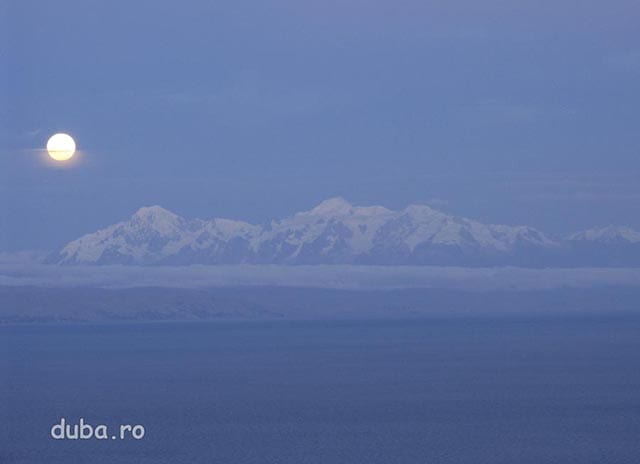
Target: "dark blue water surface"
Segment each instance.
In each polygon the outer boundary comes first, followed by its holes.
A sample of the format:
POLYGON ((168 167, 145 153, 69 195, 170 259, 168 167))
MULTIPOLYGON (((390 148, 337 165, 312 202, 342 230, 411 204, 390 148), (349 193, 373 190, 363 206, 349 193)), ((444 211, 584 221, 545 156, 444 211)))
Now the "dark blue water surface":
POLYGON ((510 463, 640 463, 640 318, 500 319, 481 318, 474 320, 283 322, 144 323, 124 325, 52 325, 0 327, 1 463, 94 464, 143 463, 350 463, 510 463), (50 427, 63 416, 75 424, 82 416, 89 424, 143 424, 147 435, 141 440, 55 441, 49 437, 50 427))

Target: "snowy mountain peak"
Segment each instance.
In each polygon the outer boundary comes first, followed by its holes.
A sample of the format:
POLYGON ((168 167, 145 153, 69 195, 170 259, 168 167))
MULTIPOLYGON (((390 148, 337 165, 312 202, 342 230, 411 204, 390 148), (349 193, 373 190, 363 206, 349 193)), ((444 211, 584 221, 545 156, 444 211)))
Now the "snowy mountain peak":
POLYGON ((440 211, 434 209, 427 205, 419 204, 413 204, 408 206, 404 209, 404 213, 405 213, 412 217, 425 219, 426 218, 431 218, 435 216, 448 216, 440 211))
POLYGON ((138 219, 150 221, 174 220, 180 217, 172 212, 158 205, 154 205, 152 206, 148 206, 142 207, 135 212, 131 219, 138 219))
POLYGON ((348 201, 341 197, 334 197, 323 201, 311 210, 306 213, 316 216, 341 216, 349 214, 353 207, 348 201))
POLYGON ((139 228, 152 230, 158 233, 167 235, 179 233, 184 226, 186 221, 176 214, 160 206, 155 205, 141 208, 132 216, 129 222, 131 226, 139 228))
POLYGON ((640 243, 640 232, 637 231, 629 227, 623 226, 608 225, 604 227, 596 227, 571 235, 568 239, 572 241, 582 241, 608 243, 622 243, 626 242, 631 244, 636 243, 640 243))

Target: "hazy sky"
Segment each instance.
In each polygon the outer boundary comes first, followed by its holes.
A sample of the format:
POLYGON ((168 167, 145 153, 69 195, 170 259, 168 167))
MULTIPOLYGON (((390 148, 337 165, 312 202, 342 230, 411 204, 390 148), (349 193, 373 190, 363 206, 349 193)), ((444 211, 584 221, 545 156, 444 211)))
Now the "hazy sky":
POLYGON ((357 204, 382 204, 395 209, 419 201, 487 222, 530 224, 552 233, 563 233, 599 224, 617 223, 640 227, 640 3, 634 1, 442 1, 414 0, 232 1, 0 0, 0 249, 47 249, 126 217, 142 205, 159 204, 187 216, 225 216, 259 222, 310 207, 326 197, 341 195, 357 204), (82 151, 77 163, 66 169, 51 168, 37 151, 56 130, 72 133, 82 151))

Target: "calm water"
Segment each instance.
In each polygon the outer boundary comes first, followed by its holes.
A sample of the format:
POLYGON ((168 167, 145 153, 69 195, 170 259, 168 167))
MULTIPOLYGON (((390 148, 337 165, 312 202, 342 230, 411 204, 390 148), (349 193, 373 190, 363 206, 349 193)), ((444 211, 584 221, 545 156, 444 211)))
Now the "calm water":
POLYGON ((14 326, 0 328, 0 408, 0 463, 142 463, 367 463, 519 463, 640 463, 640 319, 610 320, 445 320, 392 322, 267 322, 168 323, 90 326, 84 325, 14 326), (75 423, 81 417, 93 425, 144 424, 147 434, 141 441, 53 441, 49 436, 50 427, 63 416, 75 423))

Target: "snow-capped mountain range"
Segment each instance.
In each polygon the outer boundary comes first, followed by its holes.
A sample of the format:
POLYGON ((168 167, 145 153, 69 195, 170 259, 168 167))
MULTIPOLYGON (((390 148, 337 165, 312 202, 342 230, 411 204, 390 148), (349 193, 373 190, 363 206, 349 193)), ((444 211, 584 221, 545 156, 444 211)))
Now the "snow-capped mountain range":
POLYGON ((342 198, 332 198, 322 202, 313 209, 262 225, 227 219, 186 219, 159 206, 143 207, 129 219, 74 240, 47 258, 48 263, 67 264, 124 264, 147 265, 204 264, 382 264, 487 266, 494 265, 545 266, 550 265, 615 265, 640 264, 640 233, 629 228, 612 226, 580 232, 564 239, 554 239, 531 227, 523 226, 490 225, 466 218, 453 216, 424 205, 412 205, 400 211, 393 211, 380 206, 361 207, 352 205, 342 198))

